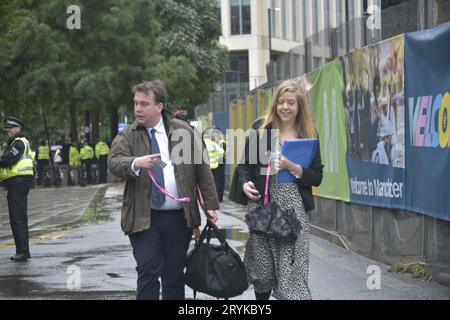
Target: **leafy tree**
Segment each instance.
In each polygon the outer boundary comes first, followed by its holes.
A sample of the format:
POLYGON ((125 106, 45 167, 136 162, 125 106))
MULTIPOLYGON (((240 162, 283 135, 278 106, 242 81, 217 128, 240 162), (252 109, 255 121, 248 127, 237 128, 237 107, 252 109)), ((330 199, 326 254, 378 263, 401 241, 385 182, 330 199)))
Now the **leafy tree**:
MULTIPOLYGON (((40 111, 45 112, 52 131, 62 130, 57 135, 63 134, 66 127, 70 127, 70 136, 75 140, 78 135, 77 129, 84 114, 90 112, 93 138, 100 135, 99 123, 111 125, 111 138, 117 130, 118 110, 131 111, 132 101, 131 86, 141 81, 159 78, 165 82, 169 93, 169 100, 172 105, 182 105, 189 108, 206 100, 215 80, 219 79, 226 64, 225 51, 218 43, 220 27, 215 11, 217 4, 215 0, 106 0, 100 1, 78 0, 77 4, 81 10, 81 29, 70 30, 66 27, 67 7, 73 4, 71 0, 49 0, 44 2, 29 0, 5 0, 0 5, 0 31, 6 31, 0 33, 0 108, 2 115, 13 113, 23 118, 28 123, 39 122, 40 111)), ((33 129, 33 134, 42 135, 41 130, 33 129)))

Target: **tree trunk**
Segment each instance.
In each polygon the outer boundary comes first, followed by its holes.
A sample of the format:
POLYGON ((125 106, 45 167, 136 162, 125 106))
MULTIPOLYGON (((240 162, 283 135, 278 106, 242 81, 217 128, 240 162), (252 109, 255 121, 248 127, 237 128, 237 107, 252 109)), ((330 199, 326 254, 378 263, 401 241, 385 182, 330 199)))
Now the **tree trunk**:
POLYGON ((99 132, 99 120, 100 113, 98 109, 97 108, 93 108, 91 111, 91 117, 92 133, 91 137, 92 141, 90 142, 94 143, 100 135, 99 132))
POLYGON ((110 112, 110 142, 112 142, 112 141, 117 134, 118 132, 118 108, 116 107, 111 107, 109 108, 110 112))
POLYGON ((84 111, 85 114, 83 132, 84 137, 85 138, 81 139, 88 143, 90 143, 91 137, 91 112, 89 108, 86 108, 84 111))
POLYGON ((69 105, 70 125, 70 137, 73 142, 76 141, 78 141, 77 123, 76 108, 76 103, 72 102, 69 105))

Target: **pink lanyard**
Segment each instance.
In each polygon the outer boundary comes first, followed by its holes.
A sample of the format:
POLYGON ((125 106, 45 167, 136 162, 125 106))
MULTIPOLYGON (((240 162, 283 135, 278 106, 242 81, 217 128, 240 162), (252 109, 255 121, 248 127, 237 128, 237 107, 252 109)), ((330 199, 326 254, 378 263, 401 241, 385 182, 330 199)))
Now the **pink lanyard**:
POLYGON ((268 164, 266 180, 265 187, 264 201, 264 205, 268 203, 269 201, 268 189, 269 179, 271 167, 271 163, 269 162, 268 164))
POLYGON ((191 198, 187 197, 179 198, 179 199, 174 196, 167 191, 167 190, 163 188, 157 183, 151 170, 150 169, 147 171, 150 178, 156 187, 163 193, 170 198, 176 201, 182 202, 186 202, 186 203, 191 201, 191 198))

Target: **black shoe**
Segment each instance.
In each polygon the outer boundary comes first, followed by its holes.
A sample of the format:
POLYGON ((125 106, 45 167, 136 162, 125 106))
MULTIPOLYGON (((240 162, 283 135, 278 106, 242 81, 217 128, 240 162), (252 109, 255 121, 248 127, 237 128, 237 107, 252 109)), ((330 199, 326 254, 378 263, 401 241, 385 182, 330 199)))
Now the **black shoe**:
POLYGON ((10 258, 11 260, 16 262, 20 262, 28 260, 31 257, 29 253, 19 253, 12 256, 10 258))

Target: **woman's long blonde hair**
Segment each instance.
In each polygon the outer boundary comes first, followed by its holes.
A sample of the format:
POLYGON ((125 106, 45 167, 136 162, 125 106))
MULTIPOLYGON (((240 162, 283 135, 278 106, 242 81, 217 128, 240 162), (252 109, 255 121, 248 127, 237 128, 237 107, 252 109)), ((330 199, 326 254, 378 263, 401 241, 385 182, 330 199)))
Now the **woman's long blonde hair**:
POLYGON ((303 88, 301 88, 298 82, 294 80, 286 80, 279 85, 269 107, 264 116, 264 122, 260 129, 265 129, 271 123, 274 129, 280 129, 281 125, 281 121, 277 112, 277 106, 279 97, 286 92, 295 93, 296 95, 298 106, 298 111, 296 121, 296 127, 299 138, 318 138, 314 127, 312 117, 307 100, 306 93, 303 88))

